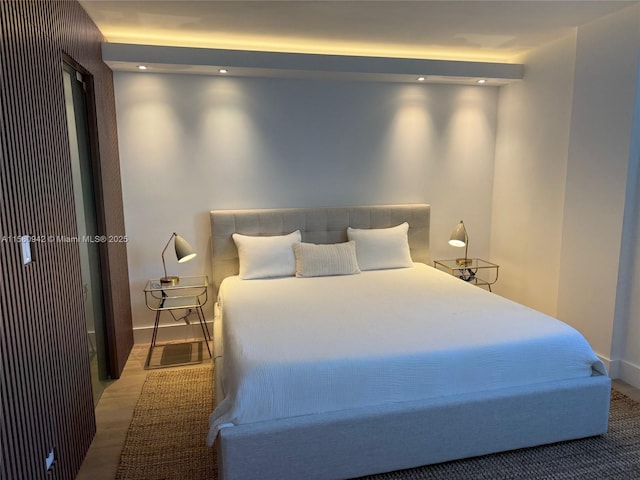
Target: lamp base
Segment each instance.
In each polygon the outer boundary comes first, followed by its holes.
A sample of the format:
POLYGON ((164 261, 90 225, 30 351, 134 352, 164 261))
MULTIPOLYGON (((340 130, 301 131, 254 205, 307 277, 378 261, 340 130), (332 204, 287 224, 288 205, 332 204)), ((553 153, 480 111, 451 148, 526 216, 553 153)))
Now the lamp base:
POLYGON ((466 266, 472 264, 473 262, 473 260, 468 258, 457 258, 456 260, 456 264, 458 265, 462 265, 466 266))
POLYGON ((179 277, 175 276, 168 276, 166 277, 159 278, 162 285, 163 284, 175 285, 179 283, 179 277))

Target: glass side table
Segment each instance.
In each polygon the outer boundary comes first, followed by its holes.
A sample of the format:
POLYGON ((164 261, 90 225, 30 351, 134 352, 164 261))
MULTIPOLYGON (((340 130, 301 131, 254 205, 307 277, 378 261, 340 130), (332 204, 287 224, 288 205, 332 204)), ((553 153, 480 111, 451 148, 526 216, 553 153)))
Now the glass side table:
POLYGON ((479 258, 468 258, 468 263, 463 265, 459 264, 455 259, 445 260, 434 260, 434 268, 442 270, 460 279, 478 286, 486 286, 491 292, 491 286, 497 282, 498 278, 499 265, 489 262, 479 258))
MULTIPOLYGON (((163 283, 158 279, 149 280, 144 288, 146 305, 151 310, 156 312, 151 343, 145 364, 145 369, 161 367, 149 367, 153 351, 156 346, 157 335, 161 312, 172 312, 176 310, 194 310, 197 314, 209 355, 211 358, 211 350, 209 344, 212 339, 208 329, 202 307, 208 300, 208 276, 187 276, 180 278, 178 283, 174 285, 163 283)), ((184 364, 197 362, 182 362, 184 364)), ((188 323, 185 317, 185 322, 188 323)))

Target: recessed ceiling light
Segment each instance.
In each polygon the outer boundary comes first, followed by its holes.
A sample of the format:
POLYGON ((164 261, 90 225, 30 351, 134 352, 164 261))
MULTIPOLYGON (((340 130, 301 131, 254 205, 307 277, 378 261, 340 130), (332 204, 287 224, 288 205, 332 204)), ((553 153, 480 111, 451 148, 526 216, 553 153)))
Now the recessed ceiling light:
POLYGON ((139 65, 136 67, 140 70, 146 70, 148 67, 144 65, 139 65))
POLYGON ((477 80, 478 85, 479 84, 483 84, 486 83, 486 79, 481 79, 477 80))
POLYGON ((219 69, 219 73, 224 74, 228 73, 228 70, 226 69, 219 69))
POLYGON ((425 77, 421 76, 417 78, 417 81, 425 81, 425 77))

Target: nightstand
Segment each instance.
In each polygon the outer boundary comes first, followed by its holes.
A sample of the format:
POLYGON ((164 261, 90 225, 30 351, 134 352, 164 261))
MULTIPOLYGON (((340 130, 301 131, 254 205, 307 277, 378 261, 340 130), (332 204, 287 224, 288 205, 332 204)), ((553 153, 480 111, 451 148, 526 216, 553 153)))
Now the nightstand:
MULTIPOLYGON (((156 345, 157 335, 161 312, 171 312, 174 319, 173 311, 180 310, 194 310, 197 314, 209 355, 211 358, 211 351, 209 343, 212 339, 208 329, 202 307, 208 299, 208 276, 203 276, 180 277, 178 284, 171 284, 163 283, 158 279, 149 280, 144 288, 146 305, 151 310, 156 312, 151 344, 145 365, 145 369, 159 367, 150 367, 151 356, 156 345)), ((200 363, 198 362, 184 362, 184 364, 191 363, 200 363)))
POLYGON ((442 270, 460 279, 478 286, 486 286, 491 292, 491 285, 495 284, 498 279, 498 275, 499 265, 477 258, 468 258, 469 263, 465 265, 458 264, 456 260, 434 260, 434 268, 442 270))

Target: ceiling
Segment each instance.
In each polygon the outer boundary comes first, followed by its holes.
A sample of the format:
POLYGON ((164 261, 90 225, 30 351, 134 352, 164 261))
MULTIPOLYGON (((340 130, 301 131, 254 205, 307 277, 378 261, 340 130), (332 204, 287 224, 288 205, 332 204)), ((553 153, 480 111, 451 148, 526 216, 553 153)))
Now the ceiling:
POLYGON ((514 63, 529 50, 569 34, 574 28, 638 2, 634 1, 539 1, 514 0, 510 1, 271 1, 157 1, 118 1, 80 0, 81 4, 101 30, 107 42, 118 43, 276 52, 305 53, 514 63))

